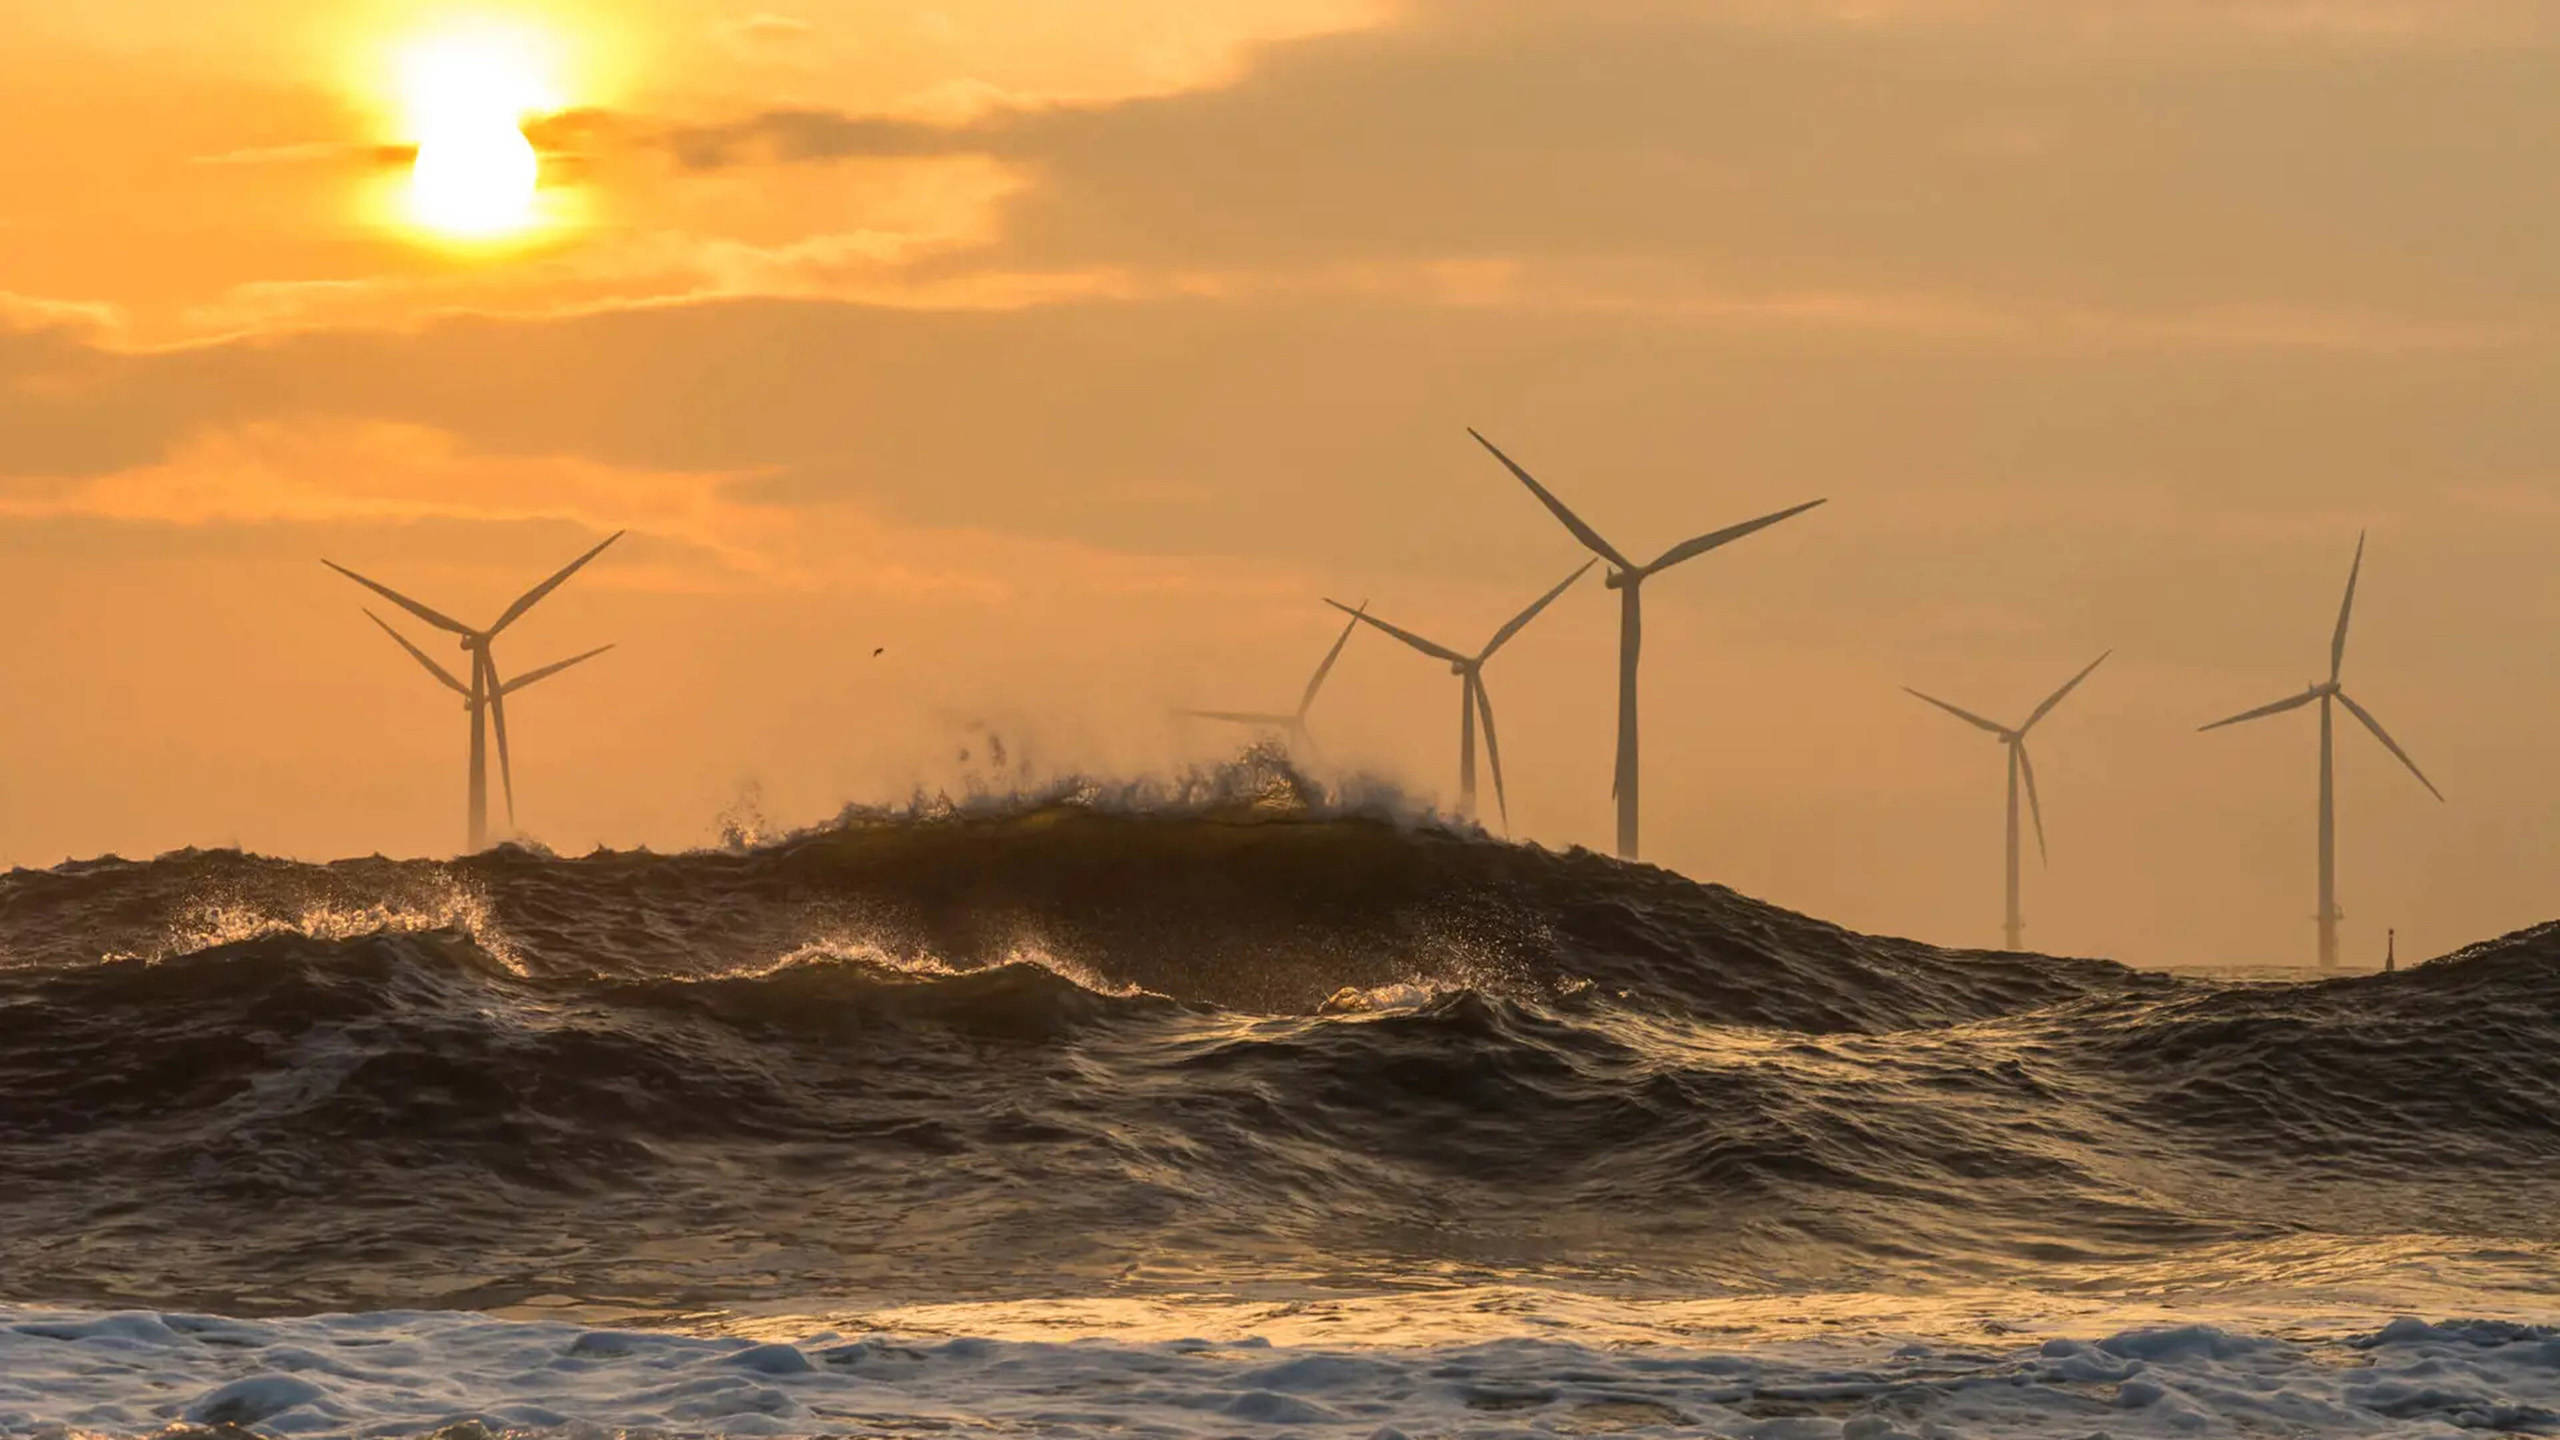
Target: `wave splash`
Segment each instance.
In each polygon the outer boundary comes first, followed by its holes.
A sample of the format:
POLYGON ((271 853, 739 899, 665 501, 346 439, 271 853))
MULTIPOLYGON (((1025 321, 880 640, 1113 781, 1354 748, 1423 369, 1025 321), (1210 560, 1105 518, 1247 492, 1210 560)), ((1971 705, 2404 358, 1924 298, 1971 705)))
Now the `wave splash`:
POLYGON ((494 853, 458 861, 297 864, 220 851, 0 876, 0 1173, 0 1270, 17 1296, 229 1310, 508 1305, 546 1296, 649 1306, 733 1304, 811 1294, 1000 1295, 1525 1275, 1582 1286, 1673 1285, 1707 1293, 1986 1281, 2090 1287, 2265 1283, 2473 1256, 2504 1285, 2560 1278, 2560 926, 2525 932, 2398 975, 2285 987, 2176 980, 2098 962, 1961 951, 1857 934, 1652 868, 1510 845, 1383 807, 1231 784, 1170 804, 1081 796, 860 814, 765 845, 679 855, 494 853))

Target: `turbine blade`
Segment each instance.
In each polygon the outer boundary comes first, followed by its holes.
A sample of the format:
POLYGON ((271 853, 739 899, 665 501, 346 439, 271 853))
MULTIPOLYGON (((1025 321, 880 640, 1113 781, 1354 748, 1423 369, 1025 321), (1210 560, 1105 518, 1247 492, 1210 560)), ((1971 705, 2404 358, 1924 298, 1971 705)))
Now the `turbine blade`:
POLYGON ((2371 733, 2397 757, 2424 786, 2442 802, 2445 798, 2401 746, 2386 732, 2373 715, 2340 690, 2336 697, 2371 733))
POLYGON ((1502 766, 1490 700, 1479 671, 1472 671, 1469 676, 1485 738, 1485 746, 1502 823, 1506 834, 1508 829, 1507 803, 1502 766))
POLYGON ((2111 655, 2111 651, 2104 653, 2041 703, 2020 727, 2018 733, 2023 735, 2049 713, 2091 673, 2111 655))
POLYGON ((1348 622, 1305 686, 1296 714, 1304 716, 1311 707, 1321 687, 1359 624, 1359 614, 1366 609, 1366 599, 1348 622))
POLYGON ((2360 532, 2354 560, 2333 638, 2330 681, 2334 686, 2340 678, 2351 613, 2356 591, 2366 536, 2360 532))
POLYGON ((1295 724, 1298 719, 1296 715, 1261 712, 1237 712, 1189 709, 1175 712, 1183 716, 1246 725, 1287 728, 1295 724))
POLYGON ((1469 658, 1370 615, 1363 609, 1356 610, 1329 599, 1325 602, 1353 616, 1355 623, 1365 622, 1425 653, 1455 663, 1463 663, 1469 658))
POLYGON ((399 632, 368 608, 363 612, 446 687, 466 696, 470 693, 468 687, 399 632))
POLYGON ((1302 718, 1293 718, 1291 729, 1291 743, 1303 747, 1309 760, 1318 765, 1329 764, 1326 754, 1302 718))
POLYGON ((2302 707, 2318 699, 2321 692, 2316 688, 2285 698, 2201 727, 2200 732, 2224 727, 2302 707))
POLYGON ((2010 733, 2007 728, 1985 718, 1905 685, 1905 692, 1976 726, 2007 739, 2010 733))
POLYGON ((1826 499, 1818 499, 1684 541, 1668 550, 1639 573, 1650 575, 1827 503, 1826 499))
POLYGON ((1479 663, 1487 659, 1597 563, 1597 559, 1587 561, 1501 628, 1476 657, 1479 663))
POLYGON ((2040 862, 2049 862, 2049 855, 2037 786, 2033 766, 2022 737, 2014 741, 2038 842, 2040 862))
POLYGON ((510 694, 528 687, 535 683, 615 648, 609 644, 530 671, 498 687, 498 694, 510 694))
POLYGON ((627 532, 617 531, 520 597, 489 627, 488 635, 495 636, 620 538, 627 532))
POLYGON ((471 628, 425 605, 364 576, 323 558, 323 564, 402 607, 423 621, 456 634, 469 636, 475 633, 471 628))
POLYGON ((1480 433, 1470 427, 1469 434, 1522 482, 1582 544, 1623 571, 1634 571, 1637 567, 1576 515, 1524 469, 1480 433))

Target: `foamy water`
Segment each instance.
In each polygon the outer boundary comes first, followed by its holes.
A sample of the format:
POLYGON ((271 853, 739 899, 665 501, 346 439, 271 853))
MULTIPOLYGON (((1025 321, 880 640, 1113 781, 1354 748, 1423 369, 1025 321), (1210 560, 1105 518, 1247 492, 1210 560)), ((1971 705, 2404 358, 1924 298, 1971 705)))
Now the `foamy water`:
POLYGON ((176 1425, 235 1425, 286 1435, 422 1434, 475 1424, 493 1431, 760 1435, 959 1433, 1078 1436, 1715 1434, 1769 1440, 1921 1440, 1926 1437, 2289 1435, 2329 1437, 2538 1432, 2560 1423, 2560 1333, 2508 1324, 2395 1322, 2369 1334, 2279 1340, 2190 1323, 2078 1338, 1984 1337, 1982 1341, 1780 1340, 1753 1345, 1593 1344, 1565 1332, 1438 1346, 1275 1344, 1264 1337, 1051 1341, 813 1331, 784 1340, 587 1328, 442 1312, 395 1312, 251 1322, 181 1314, 16 1311, 0 1313, 0 1434, 145 1433, 176 1425))
POLYGON ((1710 1434, 1792 1437, 2530 1433, 2551 1428, 2560 1254, 2560 926, 2509 936, 2395 975, 2284 983, 2142 974, 2101 962, 1962 952, 1854 933, 1651 868, 1508 845, 1399 814, 1289 805, 1255 784, 1201 799, 1109 791, 1028 809, 979 799, 712 853, 301 864, 201 852, 0 877, 0 1431, 142 1435, 183 1423, 296 1434, 420 1435, 456 1425, 555 1433, 1710 1434))

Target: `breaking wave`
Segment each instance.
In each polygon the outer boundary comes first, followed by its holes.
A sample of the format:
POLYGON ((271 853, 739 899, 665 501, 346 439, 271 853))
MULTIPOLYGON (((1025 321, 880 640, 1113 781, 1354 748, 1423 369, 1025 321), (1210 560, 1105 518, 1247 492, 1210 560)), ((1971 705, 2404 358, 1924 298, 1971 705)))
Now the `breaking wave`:
POLYGON ((2498 1256, 2548 1279, 2560 1202, 2560 927, 2524 932, 2400 974, 2277 987, 2176 979, 2095 961, 1959 951, 1858 934, 1653 868, 1499 842, 1372 803, 1316 805, 1284 788, 1165 797, 1083 793, 864 814, 764 844, 680 855, 492 853, 460 861, 300 864, 223 851, 91 862, 0 879, 0 1171, 0 1264, 16 1299, 264 1312, 539 1300, 679 1308, 830 1294, 953 1296, 1531 1275, 1555 1283, 1757 1291, 1969 1281, 2119 1287, 2301 1275, 2413 1242, 2498 1256))

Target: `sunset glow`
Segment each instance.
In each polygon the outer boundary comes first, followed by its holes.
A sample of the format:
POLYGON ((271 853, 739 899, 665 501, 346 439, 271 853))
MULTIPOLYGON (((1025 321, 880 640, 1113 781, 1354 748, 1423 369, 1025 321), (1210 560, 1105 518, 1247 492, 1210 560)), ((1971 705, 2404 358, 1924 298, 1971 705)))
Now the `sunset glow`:
POLYGON ((2560 1431, 2560 245, 2560 0, 0 0, 0 603, 0 1438, 950 1434, 1089 1440, 1458 1435, 2372 1440, 2560 1431))

